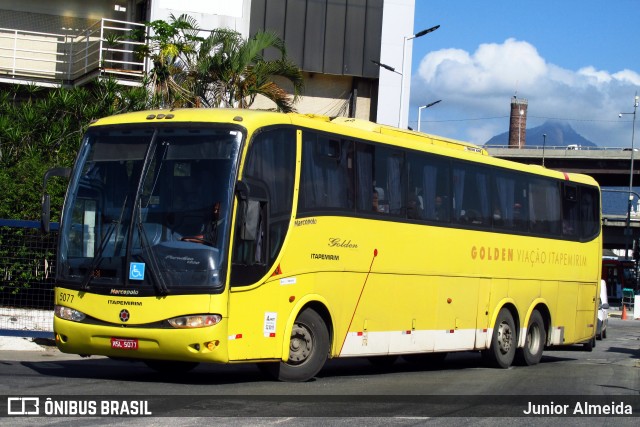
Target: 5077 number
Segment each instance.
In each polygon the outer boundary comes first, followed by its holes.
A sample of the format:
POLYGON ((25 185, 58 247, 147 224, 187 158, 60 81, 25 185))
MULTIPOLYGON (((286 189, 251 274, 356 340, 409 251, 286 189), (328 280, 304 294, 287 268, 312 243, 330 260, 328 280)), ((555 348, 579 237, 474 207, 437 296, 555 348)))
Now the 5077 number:
POLYGON ((74 295, 72 294, 64 293, 60 293, 59 296, 59 300, 62 302, 67 302, 72 303, 74 298, 74 295))

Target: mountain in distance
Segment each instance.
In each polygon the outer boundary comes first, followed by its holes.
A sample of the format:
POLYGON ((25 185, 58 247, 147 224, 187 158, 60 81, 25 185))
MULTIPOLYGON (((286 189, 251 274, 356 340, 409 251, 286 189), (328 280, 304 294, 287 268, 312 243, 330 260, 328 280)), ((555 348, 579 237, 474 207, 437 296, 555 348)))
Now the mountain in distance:
MULTIPOLYGON (((588 140, 579 134, 567 123, 555 120, 549 120, 540 126, 528 129, 526 129, 526 135, 525 147, 542 147, 543 143, 547 147, 566 147, 570 145, 577 145, 581 147, 597 147, 596 144, 588 140), (543 136, 546 133, 546 144, 543 136)), ((509 134, 507 132, 494 136, 483 145, 488 146, 507 146, 509 134)))

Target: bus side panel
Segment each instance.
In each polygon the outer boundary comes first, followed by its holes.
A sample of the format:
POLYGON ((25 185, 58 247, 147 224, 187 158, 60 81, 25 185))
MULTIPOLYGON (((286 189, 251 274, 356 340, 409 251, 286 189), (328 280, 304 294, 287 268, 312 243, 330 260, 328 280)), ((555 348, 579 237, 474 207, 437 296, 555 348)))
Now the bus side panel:
POLYGON ((564 340, 558 344, 568 344, 574 342, 576 334, 575 326, 576 324, 576 317, 578 293, 578 284, 571 282, 558 282, 558 300, 557 309, 555 313, 555 318, 552 319, 552 328, 562 328, 564 340))
POLYGON ((440 277, 438 287, 438 296, 435 303, 437 321, 435 327, 438 332, 438 338, 436 342, 435 351, 469 350, 475 346, 479 284, 480 280, 472 277, 440 277))
POLYGON ((474 349, 487 349, 490 343, 489 324, 490 303, 492 284, 495 280, 482 278, 484 279, 479 279, 478 293, 477 308, 476 335, 474 349))
POLYGON ((232 288, 230 292, 228 342, 229 359, 233 361, 280 358, 284 331, 289 312, 284 311, 280 299, 276 297, 279 291, 280 281, 271 281, 258 286, 232 288))
POLYGON ((576 334, 575 341, 578 342, 592 338, 595 335, 597 322, 596 320, 597 312, 597 283, 580 283, 578 286, 577 311, 576 320, 576 334))

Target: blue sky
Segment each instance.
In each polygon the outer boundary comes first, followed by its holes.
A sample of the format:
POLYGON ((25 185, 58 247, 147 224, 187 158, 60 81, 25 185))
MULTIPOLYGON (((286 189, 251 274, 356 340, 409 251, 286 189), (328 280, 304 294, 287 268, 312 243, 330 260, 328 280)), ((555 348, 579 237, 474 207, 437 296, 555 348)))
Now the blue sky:
MULTIPOLYGON (((565 121, 584 137, 603 147, 629 147, 631 143, 632 115, 618 116, 619 112, 633 112, 634 94, 640 91, 640 0, 416 0, 414 32, 440 24, 438 31, 413 40, 412 75, 409 120, 409 126, 417 129, 418 106, 442 99, 441 103, 422 111, 422 131, 482 144, 495 135, 508 131, 510 100, 514 95, 529 100, 527 128, 536 127, 550 118, 565 121)), ((640 147, 640 123, 636 123, 635 147, 640 147)))

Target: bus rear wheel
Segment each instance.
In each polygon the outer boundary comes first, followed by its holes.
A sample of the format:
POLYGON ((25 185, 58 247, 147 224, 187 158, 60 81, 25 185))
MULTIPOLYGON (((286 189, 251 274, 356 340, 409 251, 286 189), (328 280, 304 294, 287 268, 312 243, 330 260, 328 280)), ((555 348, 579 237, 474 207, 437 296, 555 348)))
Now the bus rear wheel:
POLYGON ((499 313, 494 327, 491 342, 489 349, 483 350, 482 354, 484 359, 488 366, 492 367, 505 369, 512 365, 514 358, 517 344, 515 324, 510 311, 506 308, 502 308, 499 313))
POLYGON ((524 347, 516 351, 516 361, 521 365, 525 365, 529 366, 537 364, 540 362, 546 341, 546 332, 542 316, 536 309, 532 314, 527 328, 524 347))
POLYGON ((294 382, 302 382, 313 378, 323 367, 328 357, 330 346, 329 334, 326 324, 320 315, 314 309, 306 309, 300 313, 294 323, 289 345, 289 356, 287 362, 259 364, 260 370, 281 381, 294 382))

